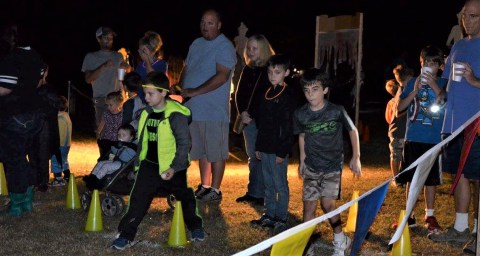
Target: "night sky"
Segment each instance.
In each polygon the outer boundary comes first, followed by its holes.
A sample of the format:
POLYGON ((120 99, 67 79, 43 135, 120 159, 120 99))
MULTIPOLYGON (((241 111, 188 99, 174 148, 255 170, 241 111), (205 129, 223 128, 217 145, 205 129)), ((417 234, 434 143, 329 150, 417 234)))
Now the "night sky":
POLYGON ((119 35, 114 41, 114 50, 124 46, 136 53, 138 40, 146 30, 154 30, 161 34, 164 41, 164 49, 166 57, 173 55, 184 58, 191 42, 200 35, 199 24, 202 11, 208 7, 215 7, 223 14, 223 33, 232 40, 237 34, 237 28, 242 20, 249 29, 247 35, 262 33, 267 37, 277 52, 290 55, 295 66, 302 68, 313 66, 315 47, 315 19, 317 15, 326 14, 330 16, 364 12, 363 69, 365 73, 365 84, 361 91, 370 101, 379 96, 378 101, 384 101, 389 97, 384 89, 385 79, 391 76, 391 62, 403 52, 407 53, 407 61, 418 71, 418 58, 421 48, 429 44, 437 45, 448 51, 445 45, 451 27, 457 23, 456 14, 463 5, 464 1, 448 1, 444 3, 436 1, 420 1, 406 0, 402 1, 316 0, 303 1, 289 0, 266 1, 256 0, 193 1, 179 0, 168 1, 86 0, 82 1, 12 0, 1 0, 0 5, 0 14, 3 19, 12 19, 19 24, 19 31, 42 55, 51 68, 49 78, 51 82, 63 88, 69 79, 78 87, 88 89, 80 69, 86 52, 99 50, 94 34, 100 25, 111 26, 119 35))

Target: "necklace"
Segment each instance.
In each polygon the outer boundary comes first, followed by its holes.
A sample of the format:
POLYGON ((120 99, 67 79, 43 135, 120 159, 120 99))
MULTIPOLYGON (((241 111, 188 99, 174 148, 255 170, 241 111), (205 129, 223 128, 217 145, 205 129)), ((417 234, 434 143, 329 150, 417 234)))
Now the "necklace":
POLYGON ((265 99, 268 100, 272 100, 276 98, 282 94, 286 87, 286 84, 284 83, 280 86, 282 87, 281 91, 277 93, 277 94, 272 97, 268 97, 268 95, 272 87, 269 87, 265 94, 265 99))

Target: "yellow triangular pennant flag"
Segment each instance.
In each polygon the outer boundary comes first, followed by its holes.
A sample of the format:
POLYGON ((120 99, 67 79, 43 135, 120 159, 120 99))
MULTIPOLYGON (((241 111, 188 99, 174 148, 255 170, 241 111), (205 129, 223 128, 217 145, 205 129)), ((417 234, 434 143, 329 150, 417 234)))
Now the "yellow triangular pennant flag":
POLYGON ((296 256, 302 256, 306 245, 308 242, 316 227, 316 225, 313 226, 299 232, 280 241, 274 244, 271 251, 271 256, 281 256, 285 255, 296 256))

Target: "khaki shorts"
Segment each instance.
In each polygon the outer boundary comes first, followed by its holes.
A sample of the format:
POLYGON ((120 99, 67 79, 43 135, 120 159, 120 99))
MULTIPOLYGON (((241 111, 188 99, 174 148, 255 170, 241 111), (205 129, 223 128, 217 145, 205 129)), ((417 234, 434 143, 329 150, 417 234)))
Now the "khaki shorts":
POLYGON ((205 158, 210 162, 216 162, 226 160, 228 157, 228 146, 229 124, 224 122, 217 122, 211 121, 207 122, 201 121, 192 121, 189 127, 192 140, 192 147, 190 151, 190 156, 192 160, 197 160, 205 158))
POLYGON ((323 197, 327 197, 332 198, 339 199, 340 193, 341 171, 327 172, 316 172, 308 166, 304 165, 303 170, 303 201, 315 201, 323 197))

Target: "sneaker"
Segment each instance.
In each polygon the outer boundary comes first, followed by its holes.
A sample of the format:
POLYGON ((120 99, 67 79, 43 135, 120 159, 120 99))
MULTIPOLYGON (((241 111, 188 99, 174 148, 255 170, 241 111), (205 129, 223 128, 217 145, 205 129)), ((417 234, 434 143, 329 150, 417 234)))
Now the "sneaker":
POLYGON ((468 241, 471 237, 469 228, 467 228, 463 231, 462 232, 458 231, 453 227, 448 228, 448 229, 441 232, 428 234, 428 238, 435 242, 449 242, 451 241, 464 243, 468 241))
POLYGON ((114 249, 119 250, 123 250, 131 246, 131 241, 125 238, 119 237, 113 242, 112 247, 114 249))
POLYGON ((245 195, 237 198, 236 201, 237 202, 250 202, 254 203, 255 202, 257 198, 254 197, 250 195, 246 194, 245 195))
POLYGON ((252 204, 263 206, 264 204, 264 198, 259 198, 251 196, 252 195, 245 194, 245 195, 240 197, 236 199, 236 202, 243 202, 254 203, 252 204))
POLYGON ((281 233, 286 230, 288 229, 286 222, 287 221, 276 221, 274 225, 274 229, 273 232, 275 235, 281 233))
POLYGON ((438 225, 437 219, 433 216, 428 216, 430 217, 426 217, 424 226, 428 229, 429 232, 435 232, 435 233, 443 230, 439 224, 438 225))
POLYGON ((48 186, 56 187, 59 186, 65 186, 66 184, 65 180, 62 178, 54 178, 49 184, 48 182, 48 186))
POLYGON ((197 188, 194 193, 195 195, 195 197, 199 197, 204 194, 207 189, 208 188, 203 187, 202 184, 199 184, 197 188))
POLYGON ((205 234, 203 228, 198 228, 200 229, 195 229, 192 231, 191 232, 191 241, 194 242, 200 242, 205 240, 205 234))
POLYGON ((202 202, 205 202, 218 201, 222 199, 222 192, 220 191, 217 193, 214 189, 210 188, 208 188, 204 194, 197 197, 197 201, 198 200, 202 202))
POLYGON ((253 220, 250 222, 252 226, 254 226, 269 227, 274 228, 277 221, 273 220, 275 219, 265 214, 263 214, 261 218, 257 220, 253 220))
POLYGON ((351 239, 346 235, 345 234, 345 238, 343 241, 339 242, 338 242, 334 240, 333 243, 334 247, 334 251, 333 256, 340 256, 349 255, 350 248, 351 244, 351 239))
MULTIPOLYGON (((407 221, 408 226, 411 228, 415 227, 417 226, 415 217, 409 217, 407 221)), ((398 222, 394 222, 391 226, 392 229, 396 229, 398 226, 398 222)))
POLYGON ((468 254, 475 255, 476 253, 476 236, 472 238, 464 245, 463 250, 463 252, 464 254, 468 254))
POLYGON ((304 256, 312 256, 319 255, 319 253, 317 252, 323 245, 320 239, 320 234, 318 233, 313 233, 308 242, 305 248, 305 252, 304 256))

